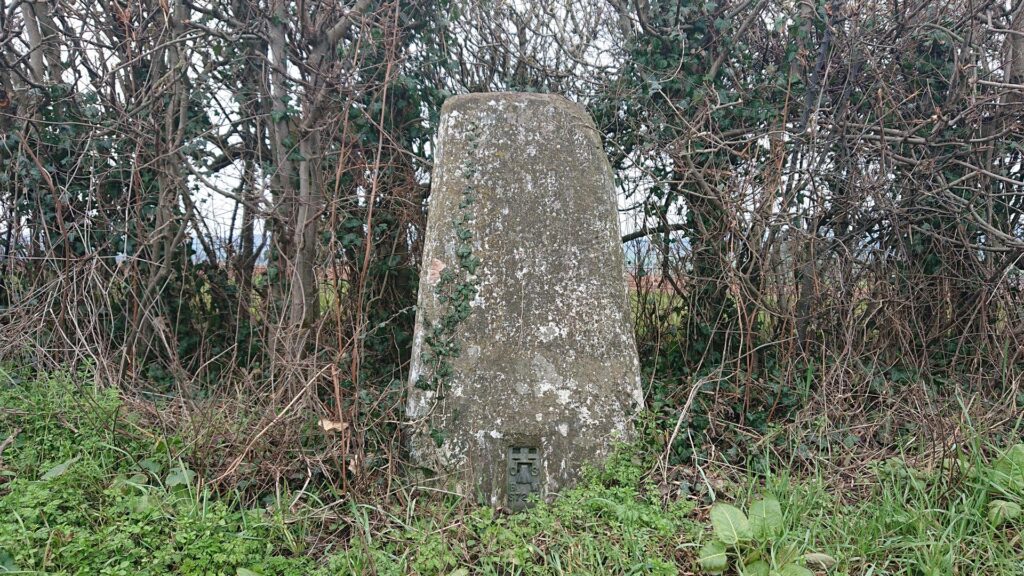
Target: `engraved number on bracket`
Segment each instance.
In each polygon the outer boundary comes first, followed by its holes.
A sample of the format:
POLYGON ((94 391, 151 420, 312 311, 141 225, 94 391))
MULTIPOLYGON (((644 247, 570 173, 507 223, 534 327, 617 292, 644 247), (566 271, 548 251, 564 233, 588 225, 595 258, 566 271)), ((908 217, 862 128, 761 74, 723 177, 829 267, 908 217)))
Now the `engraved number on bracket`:
POLYGON ((514 446, 509 448, 508 467, 508 478, 507 505, 513 511, 520 511, 530 506, 528 497, 532 494, 540 495, 540 480, 539 476, 540 456, 539 449, 535 447, 523 446, 514 446))

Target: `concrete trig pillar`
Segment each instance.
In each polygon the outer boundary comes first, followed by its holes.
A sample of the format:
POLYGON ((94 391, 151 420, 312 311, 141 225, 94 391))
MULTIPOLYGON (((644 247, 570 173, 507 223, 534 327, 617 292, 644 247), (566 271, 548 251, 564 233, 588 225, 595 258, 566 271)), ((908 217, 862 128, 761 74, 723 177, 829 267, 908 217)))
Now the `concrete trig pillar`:
POLYGON ((407 438, 412 464, 435 478, 432 484, 515 510, 522 509, 529 494, 552 495, 573 481, 584 463, 600 463, 618 439, 627 439, 642 396, 627 292, 612 173, 593 122, 582 108, 559 96, 493 92, 452 97, 443 105, 436 148, 407 406, 407 438))

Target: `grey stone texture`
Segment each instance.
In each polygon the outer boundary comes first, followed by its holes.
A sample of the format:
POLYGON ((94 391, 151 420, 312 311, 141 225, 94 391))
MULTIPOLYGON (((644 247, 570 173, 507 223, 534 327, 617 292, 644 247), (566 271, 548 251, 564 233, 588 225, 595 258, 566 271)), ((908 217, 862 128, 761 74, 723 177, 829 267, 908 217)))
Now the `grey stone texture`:
POLYGON ((443 105, 437 138, 428 224, 425 239, 406 417, 407 444, 417 480, 471 497, 487 504, 520 509, 523 495, 508 494, 529 491, 549 497, 573 483, 585 463, 600 463, 617 441, 629 438, 632 418, 643 401, 631 321, 612 173, 592 119, 579 106, 560 96, 514 93, 486 93, 452 97, 443 105), (510 467, 510 449, 536 448, 536 464, 510 467))

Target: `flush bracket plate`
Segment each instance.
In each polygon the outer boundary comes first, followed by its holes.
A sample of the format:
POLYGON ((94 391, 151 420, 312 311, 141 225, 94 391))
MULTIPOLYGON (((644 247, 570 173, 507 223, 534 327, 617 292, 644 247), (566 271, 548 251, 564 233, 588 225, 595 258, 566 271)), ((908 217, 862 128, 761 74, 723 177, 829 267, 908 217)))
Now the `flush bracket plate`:
POLYGON ((527 508, 532 504, 528 501, 530 495, 540 495, 540 449, 534 446, 511 446, 508 451, 508 463, 507 472, 508 478, 507 505, 510 510, 518 512, 527 508))

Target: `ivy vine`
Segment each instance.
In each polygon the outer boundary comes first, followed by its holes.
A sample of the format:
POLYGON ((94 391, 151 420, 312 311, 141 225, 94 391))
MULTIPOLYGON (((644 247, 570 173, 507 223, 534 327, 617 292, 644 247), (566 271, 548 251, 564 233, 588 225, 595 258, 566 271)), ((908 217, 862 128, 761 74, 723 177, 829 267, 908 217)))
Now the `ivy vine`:
POLYGON ((466 183, 463 187, 457 214, 453 221, 453 228, 456 238, 457 269, 444 268, 434 289, 444 312, 431 325, 424 340, 425 348, 421 353, 421 364, 429 367, 417 380, 416 386, 421 389, 437 391, 439 398, 443 395, 445 384, 449 382, 455 371, 451 361, 461 353, 461 347, 456 337, 457 328, 471 314, 471 303, 478 293, 479 279, 474 276, 481 261, 473 253, 473 235, 472 224, 475 217, 472 209, 476 199, 476 187, 472 182, 478 171, 473 159, 479 146, 479 125, 471 123, 467 132, 469 153, 460 166, 460 173, 466 183))

